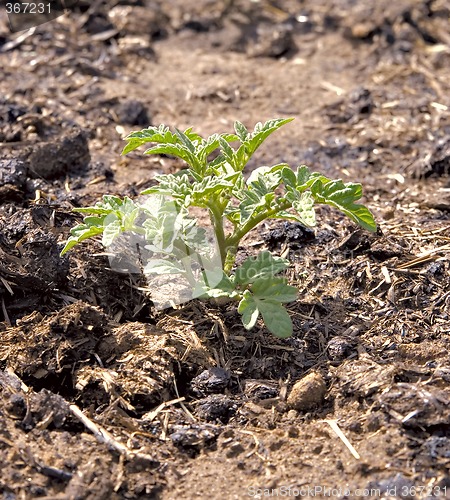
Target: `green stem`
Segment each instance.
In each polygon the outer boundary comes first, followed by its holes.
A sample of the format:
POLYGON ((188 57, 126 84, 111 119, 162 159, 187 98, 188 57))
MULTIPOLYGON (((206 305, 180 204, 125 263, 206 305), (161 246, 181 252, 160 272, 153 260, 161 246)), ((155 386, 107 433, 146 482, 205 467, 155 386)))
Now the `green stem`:
POLYGON ((255 217, 246 222, 242 227, 234 231, 234 232, 230 237, 226 238, 225 245, 227 252, 224 265, 224 271, 228 276, 234 264, 235 258, 240 240, 260 223, 266 219, 271 218, 279 212, 292 207, 292 203, 287 201, 277 207, 260 213, 255 217))
POLYGON ((194 288, 196 284, 196 280, 192 272, 192 270, 189 264, 190 260, 185 261, 182 256, 190 256, 192 252, 190 248, 182 241, 180 242, 174 242, 174 246, 179 252, 178 259, 182 264, 185 271, 186 277, 189 283, 194 288))
POLYGON ((226 241, 227 246, 237 246, 243 237, 260 223, 265 220, 272 217, 281 211, 286 210, 292 206, 291 202, 287 201, 273 209, 259 213, 258 215, 248 221, 240 228, 233 233, 226 241))
POLYGON ((224 271, 227 276, 229 276, 234 265, 237 251, 237 245, 232 247, 228 247, 225 262, 223 268, 224 266, 224 271))
POLYGON ((213 200, 213 201, 207 204, 208 208, 210 212, 218 245, 220 251, 222 266, 224 266, 226 261, 227 253, 227 240, 225 236, 224 230, 223 217, 223 210, 220 204, 217 203, 217 200, 213 200))

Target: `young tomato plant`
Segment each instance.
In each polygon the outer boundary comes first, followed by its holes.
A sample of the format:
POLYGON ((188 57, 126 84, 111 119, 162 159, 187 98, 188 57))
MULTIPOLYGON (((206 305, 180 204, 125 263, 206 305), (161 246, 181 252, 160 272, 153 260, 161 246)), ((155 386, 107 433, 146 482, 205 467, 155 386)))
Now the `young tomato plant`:
POLYGON ((241 122, 235 122, 235 134, 215 134, 205 139, 190 129, 170 131, 167 126, 152 127, 129 134, 123 155, 147 144, 152 145, 144 154, 165 154, 180 158, 187 164, 187 168, 175 174, 156 175, 156 185, 144 190, 142 195, 151 195, 144 203, 108 195, 93 207, 74 209, 87 215, 83 223, 73 228, 62 254, 84 239, 102 235, 102 244, 107 248, 121 233, 130 232, 140 236, 150 256, 158 255, 157 259, 151 258, 143 271, 159 274, 178 274, 186 279, 193 291, 191 297, 210 298, 228 297, 239 302, 238 308, 244 327, 251 330, 261 314, 267 328, 277 337, 289 337, 292 333, 292 322, 283 304, 296 300, 297 290, 279 275, 290 265, 288 261, 264 251, 235 268, 235 258, 241 239, 264 220, 273 218, 295 220, 307 226, 315 226, 315 204, 328 204, 338 209, 368 231, 376 231, 376 224, 371 213, 364 205, 356 203, 362 196, 362 185, 331 179, 302 165, 294 170, 285 163, 257 168, 246 181, 243 171, 250 158, 269 135, 293 119, 273 119, 256 125, 251 133, 241 122), (189 210, 194 206, 208 210, 219 255, 218 266, 210 257, 204 255, 195 259, 196 267, 186 256, 199 255, 207 240, 189 210))

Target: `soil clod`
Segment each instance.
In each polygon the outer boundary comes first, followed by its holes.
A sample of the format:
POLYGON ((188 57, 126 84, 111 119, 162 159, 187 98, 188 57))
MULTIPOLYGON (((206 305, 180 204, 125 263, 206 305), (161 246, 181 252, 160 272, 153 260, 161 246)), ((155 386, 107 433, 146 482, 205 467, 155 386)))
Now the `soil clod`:
POLYGON ((256 488, 292 486, 308 497, 308 488, 317 485, 336 490, 371 488, 420 495, 419 487, 440 497, 449 496, 450 268, 449 253, 450 231, 450 50, 448 0, 335 0, 193 1, 131 0, 107 1, 70 0, 70 12, 32 30, 11 34, 5 9, 0 5, 0 369, 0 493, 5 499, 74 498, 82 500, 243 498, 256 488), (330 206, 319 205, 315 230, 293 221, 270 220, 243 240, 236 262, 267 249, 291 262, 284 276, 298 291, 298 300, 286 305, 294 326, 291 339, 273 338, 260 322, 249 332, 242 327, 235 304, 192 301, 157 313, 151 303, 155 290, 140 272, 147 255, 111 260, 94 239, 59 257, 71 228, 82 220, 71 208, 93 206, 105 194, 138 197, 157 174, 175 174, 187 166, 170 156, 121 155, 124 135, 154 123, 184 131, 190 126, 205 137, 215 132, 231 132, 236 119, 248 128, 273 117, 297 119, 261 146, 246 166, 248 176, 256 167, 288 163, 294 168, 303 164, 332 178, 363 184, 361 201, 373 211, 380 231, 370 235, 330 206), (359 457, 330 429, 334 421, 359 457))
POLYGON ((236 412, 238 406, 233 398, 222 394, 213 394, 197 401, 196 414, 200 419, 210 422, 218 422, 227 423, 236 412))
POLYGON ((300 411, 308 411, 316 407, 322 403, 326 393, 326 384, 321 374, 316 372, 312 372, 300 380, 295 383, 288 396, 287 403, 290 408, 300 411))
POLYGON ((209 394, 218 393, 223 392, 230 382, 231 376, 230 372, 220 367, 213 367, 205 370, 191 381, 191 389, 196 396, 205 396, 209 394))

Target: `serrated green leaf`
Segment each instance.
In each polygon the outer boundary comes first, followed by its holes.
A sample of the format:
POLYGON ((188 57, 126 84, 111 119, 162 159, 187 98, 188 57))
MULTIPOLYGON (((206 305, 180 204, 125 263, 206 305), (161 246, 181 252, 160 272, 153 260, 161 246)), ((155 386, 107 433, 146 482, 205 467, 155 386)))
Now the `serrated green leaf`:
POLYGON ((248 131, 246 127, 240 122, 235 120, 234 127, 236 134, 241 142, 245 142, 247 139, 248 135, 248 131))
POLYGON ((310 192, 303 192, 298 195, 292 202, 292 207, 296 210, 299 219, 301 223, 305 225, 310 227, 314 227, 316 223, 314 204, 314 199, 310 192))
POLYGON ((175 134, 172 134, 167 126, 162 124, 158 127, 152 126, 137 132, 132 132, 124 139, 128 141, 122 152, 122 156, 130 152, 149 142, 173 144, 177 143, 178 139, 175 134))
POLYGON ((183 160, 189 165, 195 169, 198 167, 198 161, 194 154, 186 147, 181 144, 159 144, 148 149, 143 153, 148 155, 157 154, 164 154, 173 156, 179 158, 183 160))
POLYGON ((187 163, 197 172, 203 172, 206 167, 206 156, 202 149, 205 143, 201 136, 193 132, 190 127, 183 132, 177 129, 172 133, 167 126, 162 125, 158 127, 151 127, 128 135, 126 139, 128 143, 121 154, 126 154, 136 149, 140 146, 147 143, 156 143, 156 145, 147 149, 143 154, 165 154, 174 156, 183 160, 187 163))
POLYGON ((296 177, 296 187, 298 188, 306 186, 313 176, 313 174, 310 170, 306 165, 302 165, 298 167, 296 177))
POLYGON ((179 174, 167 174, 154 176, 158 183, 158 184, 147 189, 140 193, 144 195, 154 194, 163 195, 168 195, 176 199, 184 200, 189 194, 192 194, 193 189, 187 174, 179 174))
POLYGON ((241 266, 236 269, 234 280, 236 284, 245 285, 253 283, 258 279, 272 277, 281 272, 289 267, 289 261, 280 257, 274 256, 269 251, 264 251, 259 253, 256 257, 248 257, 241 266))
POLYGON ((325 182, 330 180, 318 172, 311 172, 309 168, 304 165, 298 167, 296 173, 289 167, 283 169, 282 174, 283 180, 288 191, 292 191, 303 192, 311 187, 314 182, 319 179, 325 182))
POLYGON ((123 199, 113 195, 104 195, 101 202, 97 202, 96 206, 77 209, 73 210, 82 213, 93 214, 85 217, 83 223, 77 226, 71 230, 71 235, 62 251, 63 254, 85 239, 91 238, 103 233, 103 242, 110 244, 114 238, 117 232, 117 225, 119 228, 119 232, 126 229, 131 229, 140 210, 131 199, 127 197, 123 199), (111 218, 114 222, 113 226, 109 227, 111 218))
MULTIPOLYGON (((209 163, 209 169, 217 173, 222 173, 225 164, 229 165, 227 161, 223 155, 219 154, 218 156, 209 163)), ((234 169, 232 169, 233 171, 234 173, 234 169)))
POLYGON ((235 134, 227 133, 224 133, 220 134, 220 138, 221 137, 228 142, 235 142, 239 140, 239 137, 235 134))
POLYGON ((281 182, 281 171, 284 165, 278 165, 271 167, 259 167, 247 182, 248 186, 243 183, 236 182, 233 191, 233 195, 240 201, 239 208, 239 218, 235 215, 236 210, 231 207, 227 210, 225 215, 230 219, 237 220, 242 225, 262 212, 266 211, 270 211, 276 208, 276 194, 274 192, 281 182))
POLYGON ((254 280, 251 289, 254 296, 259 299, 268 299, 275 300, 279 302, 294 302, 297 298, 298 292, 297 288, 287 284, 287 280, 285 278, 277 277, 265 277, 254 280))
POLYGON ((235 153, 235 158, 234 167, 235 171, 242 172, 244 169, 249 159, 249 157, 246 151, 245 144, 242 144, 237 150, 235 153))
POLYGON ((253 170, 248 178, 246 182, 247 186, 255 183, 259 180, 260 175, 263 178, 269 174, 271 170, 271 167, 267 166, 262 166, 253 170))
POLYGON ((234 172, 241 172, 244 168, 248 160, 248 157, 246 151, 244 143, 236 150, 235 150, 229 145, 227 141, 222 135, 219 140, 221 152, 220 157, 220 161, 213 161, 212 166, 216 169, 220 166, 227 164, 232 168, 234 172))
POLYGON ((254 327, 259 316, 259 312, 255 301, 250 291, 246 290, 238 306, 238 313, 242 315, 242 322, 245 328, 249 330, 254 327))
POLYGON ((123 200, 120 197, 112 195, 104 195, 103 197, 103 201, 102 205, 106 208, 110 208, 112 210, 120 210, 123 204, 123 200))
POLYGON ((219 137, 219 142, 222 154, 223 157, 232 165, 234 165, 234 161, 235 151, 223 137, 219 137))
POLYGON ((68 239, 63 249, 60 254, 62 256, 77 244, 84 240, 94 237, 102 233, 104 228, 103 224, 99 226, 91 226, 84 224, 79 224, 70 230, 71 235, 68 239))
MULTIPOLYGON (((240 224, 242 225, 262 211, 267 205, 267 200, 265 196, 259 197, 256 193, 247 191, 248 192, 244 192, 244 199, 239 205, 240 218, 239 219, 240 224)), ((272 200, 274 197, 273 192, 272 194, 272 200)))
MULTIPOLYGON (((219 134, 213 134, 205 140, 200 143, 197 147, 196 151, 196 155, 199 161, 202 166, 202 171, 206 171, 208 164, 208 156, 212 154, 216 150, 218 149, 220 144, 219 141, 219 134)), ((211 162, 208 166, 211 167, 211 162)))
POLYGON ((259 300, 255 298, 256 305, 263 318, 265 324, 269 331, 279 338, 287 338, 293 335, 293 326, 292 321, 287 311, 280 303, 280 302, 268 300, 259 300))
POLYGON ((206 176, 201 182, 193 184, 193 188, 192 193, 195 199, 198 199, 199 197, 208 199, 212 193, 219 193, 223 190, 228 188, 233 187, 233 183, 227 180, 226 180, 224 176, 206 176))
POLYGON ((160 275, 165 274, 182 274, 185 272, 181 265, 177 263, 168 260, 160 259, 152 259, 144 266, 144 274, 148 275, 151 274, 156 274, 160 275))
POLYGON ((263 124, 258 122, 255 126, 253 133, 250 134, 245 142, 246 150, 249 158, 265 140, 270 135, 284 125, 292 121, 294 118, 289 118, 285 119, 276 119, 270 120, 263 124))
POLYGON ((282 179, 286 187, 291 187, 289 188, 295 189, 295 188, 297 184, 297 179, 295 174, 293 170, 289 167, 284 167, 286 168, 283 168, 281 173, 282 179))
POLYGON ((193 131, 192 127, 188 127, 184 132, 182 132, 188 139, 196 144, 198 144, 205 140, 201 137, 201 135, 193 131))
POLYGON ((122 231, 120 220, 117 219, 113 221, 105 224, 103 232, 102 243, 104 247, 110 246, 116 237, 120 235, 122 231))
POLYGON ((127 196, 126 195, 123 199, 121 208, 120 209, 121 212, 127 214, 131 214, 137 207, 137 206, 134 201, 127 196))
POLYGON ((101 202, 97 202, 94 207, 86 207, 74 208, 73 211, 79 213, 87 213, 95 215, 106 215, 114 211, 122 211, 124 203, 128 205, 133 204, 134 207, 134 202, 126 196, 123 201, 120 197, 109 195, 104 195, 101 202))
POLYGON ((286 164, 278 164, 270 167, 266 166, 260 167, 252 171, 247 181, 247 185, 251 188, 255 187, 261 189, 263 186, 264 192, 274 191, 280 184, 283 180, 282 173, 286 167, 286 164))
POLYGON ((323 183, 318 179, 311 187, 311 192, 316 202, 330 205, 337 208, 357 223, 362 227, 372 232, 376 231, 377 227, 372 214, 364 205, 355 203, 362 195, 362 188, 361 184, 353 183, 345 183, 341 180, 330 181, 323 183))
MULTIPOLYGON (((176 128, 175 129, 175 133, 183 146, 193 154, 195 154, 196 150, 196 148, 194 144, 190 138, 186 133, 184 133, 176 128)), ((192 131, 189 128, 188 132, 192 131)))
POLYGON ((161 197, 149 197, 142 206, 146 214, 146 218, 142 223, 142 227, 145 232, 145 238, 148 243, 147 247, 150 251, 167 255, 171 255, 176 259, 195 253, 196 249, 210 248, 206 236, 206 232, 204 228, 196 226, 196 220, 189 217, 189 212, 185 207, 177 205, 174 200, 161 197))
POLYGON ((121 153, 123 155, 125 155, 133 151, 138 148, 142 145, 142 142, 140 140, 131 138, 128 141, 127 145, 124 147, 121 153))

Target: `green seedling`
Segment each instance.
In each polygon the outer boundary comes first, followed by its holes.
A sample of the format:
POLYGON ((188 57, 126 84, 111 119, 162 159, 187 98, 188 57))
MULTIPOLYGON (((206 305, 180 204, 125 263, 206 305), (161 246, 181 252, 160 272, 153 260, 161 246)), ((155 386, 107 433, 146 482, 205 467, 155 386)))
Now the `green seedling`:
POLYGON ((256 168, 247 180, 243 173, 244 167, 261 144, 275 131, 293 119, 273 119, 257 125, 251 133, 241 122, 234 122, 235 134, 215 134, 205 139, 190 129, 170 131, 167 126, 151 127, 128 135, 123 155, 133 151, 141 146, 151 144, 144 154, 168 155, 182 159, 187 164, 187 168, 175 174, 157 175, 155 185, 142 192, 148 196, 144 202, 107 195, 93 207, 73 209, 77 212, 88 214, 83 223, 73 228, 62 254, 85 239, 102 235, 102 245, 109 247, 123 232, 130 232, 140 237, 148 259, 143 272, 159 275, 171 274, 183 277, 192 288, 192 297, 236 300, 246 330, 254 327, 261 315, 267 328, 276 336, 285 338, 292 334, 292 321, 283 304, 296 301, 297 290, 280 274, 288 268, 289 262, 266 251, 246 259, 239 267, 234 266, 240 241, 265 219, 285 219, 297 221, 306 226, 315 226, 315 204, 328 204, 338 209, 362 227, 370 231, 377 230, 372 213, 363 205, 356 202, 362 197, 362 188, 360 184, 331 179, 302 165, 294 170, 286 163, 256 168), (201 253, 208 246, 206 232, 200 228, 192 212, 193 207, 205 208, 210 218, 219 260, 214 261, 210 253, 201 253))

